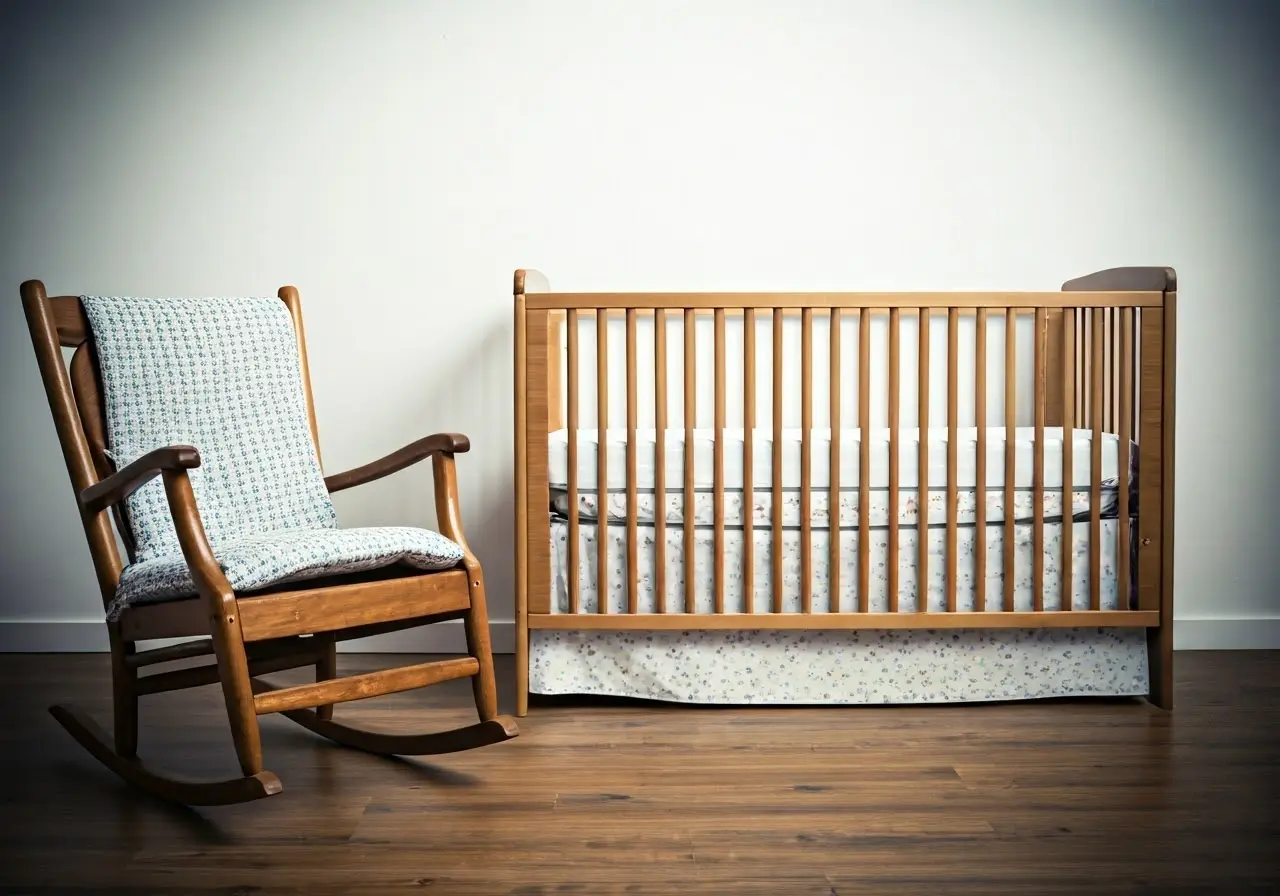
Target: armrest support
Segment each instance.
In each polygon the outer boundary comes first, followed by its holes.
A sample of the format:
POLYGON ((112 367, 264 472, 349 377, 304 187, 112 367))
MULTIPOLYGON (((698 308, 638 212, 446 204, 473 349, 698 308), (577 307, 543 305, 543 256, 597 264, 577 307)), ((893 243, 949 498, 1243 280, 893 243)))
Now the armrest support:
POLYGON ((473 556, 466 540, 462 522, 455 461, 451 454, 439 453, 432 457, 434 496, 438 528, 441 534, 458 544, 463 549, 469 567, 477 562, 473 556))
POLYGON ((173 445, 152 450, 123 468, 82 491, 78 496, 81 507, 88 514, 95 514, 122 501, 157 475, 167 471, 189 470, 200 466, 201 460, 198 450, 190 445, 173 445))
POLYGON ((356 468, 325 477, 325 483, 331 493, 362 485, 385 477, 434 455, 452 455, 469 451, 470 445, 469 440, 465 435, 454 433, 439 433, 424 437, 378 460, 356 468))

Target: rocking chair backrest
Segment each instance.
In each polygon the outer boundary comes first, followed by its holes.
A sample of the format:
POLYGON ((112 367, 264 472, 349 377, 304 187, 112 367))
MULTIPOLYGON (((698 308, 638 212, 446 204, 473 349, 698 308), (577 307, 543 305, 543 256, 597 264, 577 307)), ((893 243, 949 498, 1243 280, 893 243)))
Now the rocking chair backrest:
MULTIPOLYGON (((37 360, 71 481, 76 495, 116 469, 108 455, 108 432, 101 376, 88 316, 79 296, 49 297, 40 281, 23 282, 21 293, 37 360), (74 348, 70 364, 64 363, 62 348, 74 348)), ((123 564, 107 511, 82 516, 105 607, 113 599, 123 564)), ((295 334, 308 423, 318 462, 320 457, 299 296, 295 287, 282 287, 278 294, 290 313, 295 334)), ((123 507, 116 507, 115 523, 131 560, 136 556, 133 529, 123 507)))

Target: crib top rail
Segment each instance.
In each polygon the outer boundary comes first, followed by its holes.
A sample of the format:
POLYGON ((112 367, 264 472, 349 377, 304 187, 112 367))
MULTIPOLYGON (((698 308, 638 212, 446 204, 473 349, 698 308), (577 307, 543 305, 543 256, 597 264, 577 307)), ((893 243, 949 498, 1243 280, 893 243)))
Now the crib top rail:
POLYGON ((675 292, 541 293, 524 295, 527 310, 610 309, 656 310, 661 309, 726 309, 826 309, 961 308, 1076 308, 1085 307, 1108 308, 1160 307, 1164 301, 1164 292, 1144 290, 1138 291, 1091 290, 1068 292, 995 292, 991 291, 905 292, 675 292))
POLYGON ((620 310, 680 309, 684 310, 809 309, 843 309, 998 308, 1002 309, 1111 308, 1161 307, 1167 293, 1176 291, 1176 273, 1169 267, 1124 267, 1100 271, 1065 282, 1059 291, 986 291, 767 292, 763 291, 721 292, 552 292, 545 276, 529 268, 515 271, 514 294, 523 298, 526 310, 562 311, 571 309, 620 310))

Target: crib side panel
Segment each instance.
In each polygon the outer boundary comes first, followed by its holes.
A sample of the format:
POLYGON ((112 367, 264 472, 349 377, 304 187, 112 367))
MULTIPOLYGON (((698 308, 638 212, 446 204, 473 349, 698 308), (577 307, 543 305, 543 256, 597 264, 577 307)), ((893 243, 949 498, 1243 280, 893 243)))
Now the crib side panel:
POLYGON ((1045 293, 701 294, 530 294, 525 323, 522 498, 527 509, 522 538, 531 625, 544 628, 815 628, 1152 626, 1161 611, 1162 478, 1163 413, 1151 390, 1162 390, 1164 292, 1126 282, 1045 293), (1140 444, 1139 527, 1130 533, 1129 435, 1140 444), (976 467, 975 500, 958 488, 961 444, 976 467), (1139 538, 1137 605, 1129 604, 1128 543, 1139 538), (554 443, 568 455, 562 482, 553 491, 547 452, 554 443), (888 482, 868 487, 871 437, 888 482), (552 540, 552 500, 570 530, 552 540), (886 606, 867 599, 871 569, 877 578, 886 606), (706 444, 706 469, 694 470, 695 438, 706 444), (843 420, 860 431, 859 444, 840 432, 843 420), (972 568, 957 561, 965 552, 976 554, 972 568), (610 460, 609 445, 620 438, 618 460, 610 460), (756 548, 728 551, 735 538, 756 548), (1049 451, 1060 483, 1049 482, 1049 451), (647 468, 653 481, 636 482, 637 471, 647 468))

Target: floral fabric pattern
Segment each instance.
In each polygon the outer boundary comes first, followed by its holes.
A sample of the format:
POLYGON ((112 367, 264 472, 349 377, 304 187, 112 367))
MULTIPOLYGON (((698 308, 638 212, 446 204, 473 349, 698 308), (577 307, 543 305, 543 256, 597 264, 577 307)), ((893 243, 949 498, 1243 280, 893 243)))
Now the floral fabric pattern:
POLYGON ((1039 629, 1019 630, 757 631, 637 631, 631 632, 535 630, 531 632, 529 685, 532 693, 618 696, 696 704, 761 705, 867 705, 945 703, 1073 697, 1144 696, 1148 690, 1148 660, 1143 629, 1039 629))

